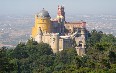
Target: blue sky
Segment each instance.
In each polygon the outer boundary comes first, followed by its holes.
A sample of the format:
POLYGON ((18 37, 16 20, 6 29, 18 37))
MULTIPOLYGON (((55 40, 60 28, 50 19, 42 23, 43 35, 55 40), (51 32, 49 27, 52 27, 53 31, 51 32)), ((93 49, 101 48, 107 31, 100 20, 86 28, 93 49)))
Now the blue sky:
POLYGON ((82 14, 116 14, 116 0, 0 0, 0 15, 5 14, 33 14, 38 12, 43 8, 44 8, 49 11, 50 15, 52 13, 56 13, 57 9, 58 4, 59 5, 61 5, 65 6, 65 9, 66 13, 70 13, 77 14, 75 13, 82 14))

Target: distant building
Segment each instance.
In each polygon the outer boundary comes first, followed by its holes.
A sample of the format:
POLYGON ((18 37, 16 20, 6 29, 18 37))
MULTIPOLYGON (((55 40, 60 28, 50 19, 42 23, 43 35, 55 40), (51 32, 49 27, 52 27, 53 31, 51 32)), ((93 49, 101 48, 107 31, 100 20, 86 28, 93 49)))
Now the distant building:
POLYGON ((74 40, 76 45, 75 47, 77 51, 77 54, 81 56, 85 54, 85 47, 86 43, 85 42, 87 34, 86 33, 86 22, 81 21, 79 22, 66 22, 65 17, 64 7, 62 6, 58 6, 58 10, 57 17, 56 19, 51 19, 50 15, 49 15, 48 11, 47 11, 44 9, 35 15, 35 24, 32 29, 32 33, 31 37, 36 41, 39 43, 44 42, 44 43, 48 43, 51 47, 54 53, 56 53, 63 50, 63 49, 74 48, 73 43, 74 45, 74 40))

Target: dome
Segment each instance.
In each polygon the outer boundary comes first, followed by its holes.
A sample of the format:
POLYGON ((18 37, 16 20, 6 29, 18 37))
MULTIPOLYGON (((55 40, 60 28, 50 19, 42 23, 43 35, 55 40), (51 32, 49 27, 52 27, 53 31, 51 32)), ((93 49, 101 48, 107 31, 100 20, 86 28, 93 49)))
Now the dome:
POLYGON ((47 13, 49 12, 43 9, 44 10, 40 11, 38 14, 37 13, 38 17, 50 17, 49 13, 47 13))

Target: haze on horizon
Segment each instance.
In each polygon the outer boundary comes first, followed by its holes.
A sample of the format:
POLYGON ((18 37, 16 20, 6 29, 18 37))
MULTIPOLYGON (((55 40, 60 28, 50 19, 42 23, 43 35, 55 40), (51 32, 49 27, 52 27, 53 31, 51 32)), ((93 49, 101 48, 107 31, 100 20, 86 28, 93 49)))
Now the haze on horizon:
POLYGON ((75 13, 80 14, 116 14, 116 8, 115 10, 116 4, 116 0, 0 0, 0 15, 8 14, 6 15, 15 14, 19 15, 22 14, 34 14, 38 12, 44 8, 51 14, 54 13, 56 14, 57 10, 57 6, 59 5, 63 5, 65 7, 65 11, 69 14, 71 13, 73 14, 77 14, 75 13))

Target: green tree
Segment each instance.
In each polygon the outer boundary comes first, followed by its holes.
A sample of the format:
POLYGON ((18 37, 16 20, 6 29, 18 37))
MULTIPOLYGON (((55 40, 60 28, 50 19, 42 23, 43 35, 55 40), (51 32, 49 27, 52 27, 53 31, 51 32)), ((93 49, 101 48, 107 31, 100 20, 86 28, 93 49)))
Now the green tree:
POLYGON ((11 59, 7 57, 7 52, 6 54, 7 49, 4 47, 3 46, 0 50, 0 73, 7 73, 5 72, 9 73, 14 70, 15 65, 9 61, 11 60, 11 59))

